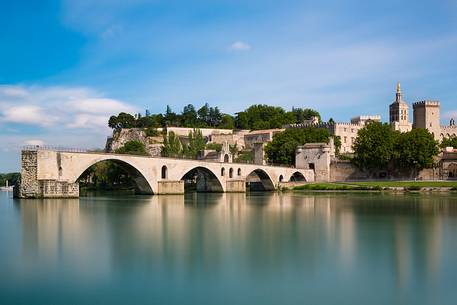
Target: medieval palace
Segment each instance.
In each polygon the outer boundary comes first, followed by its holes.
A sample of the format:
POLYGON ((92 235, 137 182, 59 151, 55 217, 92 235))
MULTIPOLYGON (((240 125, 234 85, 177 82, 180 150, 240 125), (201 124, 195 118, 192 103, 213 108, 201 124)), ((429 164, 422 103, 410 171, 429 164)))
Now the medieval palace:
MULTIPOLYGON (((448 138, 453 136, 457 136, 457 127, 454 119, 451 119, 448 126, 442 126, 440 122, 440 102, 429 100, 413 103, 413 122, 411 123, 409 119, 409 105, 403 99, 400 86, 398 82, 397 87, 395 101, 389 107, 389 122, 393 129, 402 132, 407 132, 414 128, 425 128, 433 135, 436 140, 440 141, 444 138, 448 138)), ((311 126, 317 126, 328 129, 331 135, 340 137, 341 141, 341 153, 353 153, 352 146, 357 136, 358 131, 365 126, 366 123, 370 121, 380 122, 382 118, 378 115, 365 115, 352 118, 350 122, 332 122, 316 124, 312 122, 305 122, 301 124, 293 124, 285 126, 287 128, 301 128, 311 126)))

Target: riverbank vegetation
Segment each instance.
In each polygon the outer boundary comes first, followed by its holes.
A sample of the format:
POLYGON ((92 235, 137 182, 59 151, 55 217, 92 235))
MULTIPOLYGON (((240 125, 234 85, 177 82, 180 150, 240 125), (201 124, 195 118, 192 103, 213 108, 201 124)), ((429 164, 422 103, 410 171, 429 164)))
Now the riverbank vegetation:
POLYGON ((15 185, 18 181, 20 178, 20 173, 0 173, 0 187, 2 187, 6 185, 6 181, 8 181, 8 185, 15 185))
POLYGON ((336 190, 340 191, 349 190, 372 190, 376 191, 387 190, 414 190, 446 188, 450 190, 457 190, 457 181, 358 181, 356 182, 344 182, 322 183, 310 183, 293 187, 292 190, 297 191, 322 190, 336 190))

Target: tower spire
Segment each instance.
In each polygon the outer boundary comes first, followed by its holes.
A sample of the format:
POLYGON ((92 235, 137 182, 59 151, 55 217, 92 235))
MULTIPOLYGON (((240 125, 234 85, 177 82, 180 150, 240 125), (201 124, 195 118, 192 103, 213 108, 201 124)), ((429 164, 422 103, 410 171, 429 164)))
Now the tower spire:
POLYGON ((402 97, 400 83, 398 80, 397 84, 396 97, 396 103, 400 103, 404 102, 402 101, 402 97))

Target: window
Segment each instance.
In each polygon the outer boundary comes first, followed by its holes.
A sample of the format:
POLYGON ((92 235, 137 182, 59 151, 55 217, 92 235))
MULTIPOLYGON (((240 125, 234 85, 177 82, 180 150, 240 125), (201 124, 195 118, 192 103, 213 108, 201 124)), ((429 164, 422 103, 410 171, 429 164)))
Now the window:
POLYGON ((309 163, 309 169, 313 169, 314 171, 315 167, 315 164, 313 163, 309 163))
POLYGON ((221 176, 224 176, 225 174, 225 168, 222 168, 221 171, 221 176))
POLYGON ((230 168, 229 171, 229 178, 233 178, 233 168, 230 168))
POLYGON ((237 176, 241 176, 241 168, 238 168, 237 174, 239 175, 237 176))
POLYGON ((283 175, 280 175, 279 178, 279 182, 282 182, 283 180, 283 175))
POLYGON ((344 143, 347 143, 347 138, 348 137, 344 136, 344 143))
POLYGON ((163 179, 167 179, 167 168, 166 166, 162 166, 161 173, 161 178, 163 179))

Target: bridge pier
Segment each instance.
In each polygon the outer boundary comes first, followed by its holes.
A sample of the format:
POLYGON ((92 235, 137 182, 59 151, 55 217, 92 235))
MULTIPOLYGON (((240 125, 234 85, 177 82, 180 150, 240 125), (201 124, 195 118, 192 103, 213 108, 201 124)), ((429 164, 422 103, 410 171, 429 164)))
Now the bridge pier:
POLYGON ((245 193, 246 191, 246 180, 244 179, 238 179, 236 180, 230 180, 226 181, 226 192, 232 192, 245 193))
POLYGON ((177 181, 170 181, 166 180, 164 181, 158 181, 158 190, 157 194, 161 195, 172 194, 184 194, 184 181, 181 180, 177 181))

